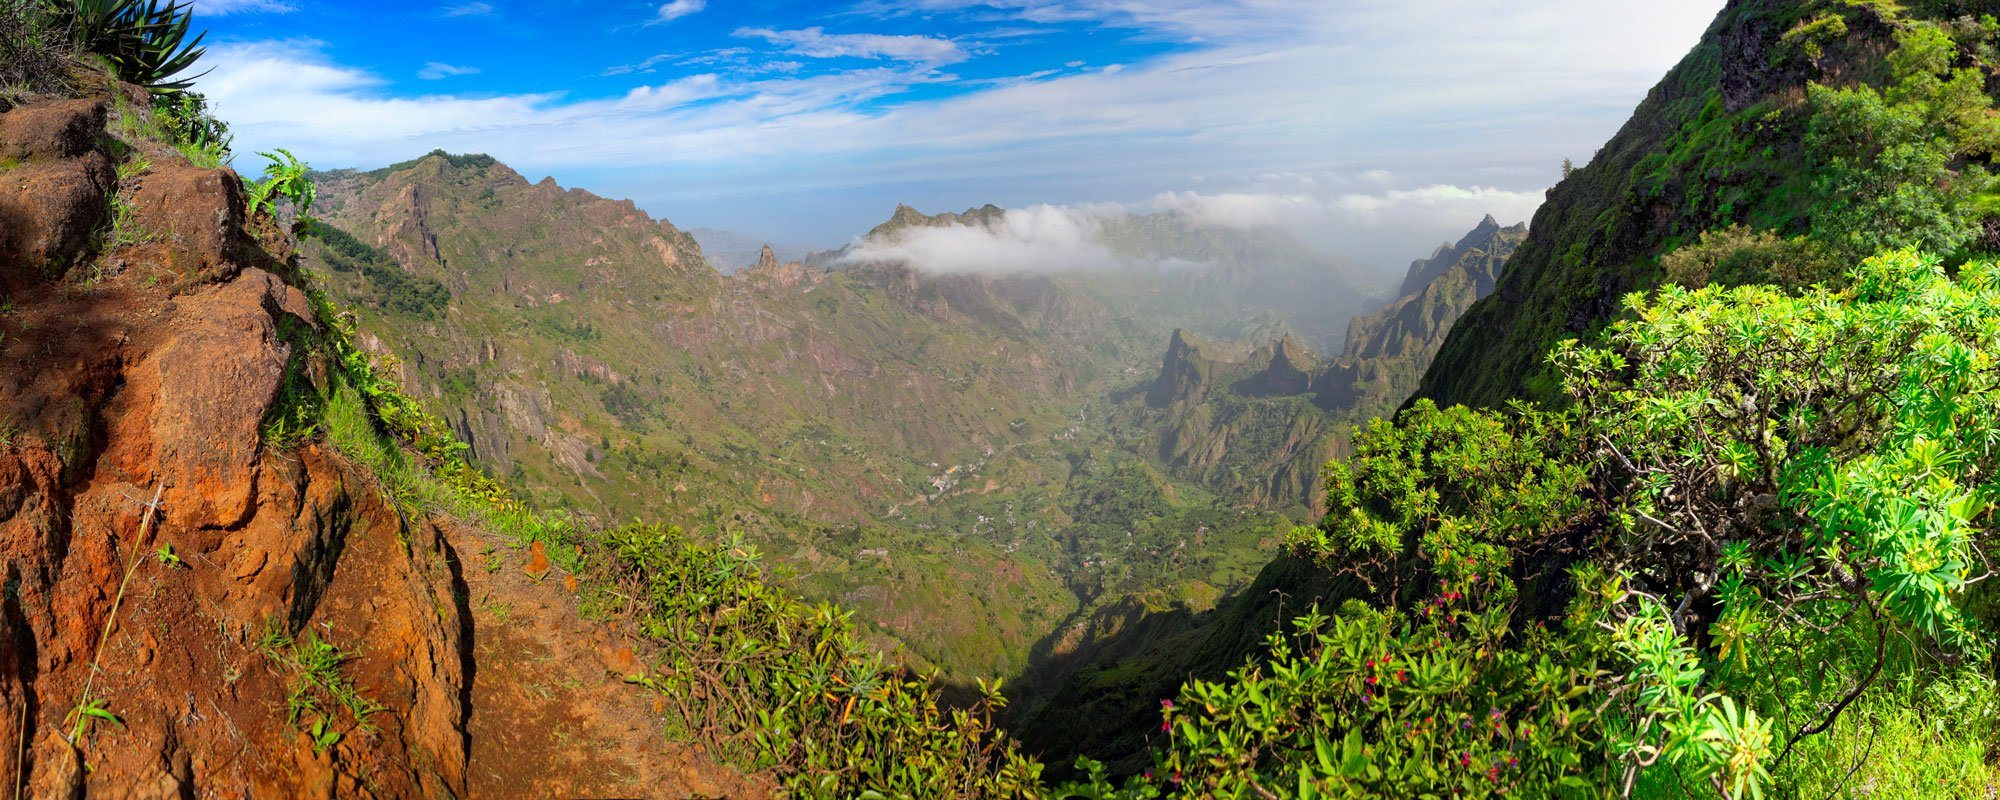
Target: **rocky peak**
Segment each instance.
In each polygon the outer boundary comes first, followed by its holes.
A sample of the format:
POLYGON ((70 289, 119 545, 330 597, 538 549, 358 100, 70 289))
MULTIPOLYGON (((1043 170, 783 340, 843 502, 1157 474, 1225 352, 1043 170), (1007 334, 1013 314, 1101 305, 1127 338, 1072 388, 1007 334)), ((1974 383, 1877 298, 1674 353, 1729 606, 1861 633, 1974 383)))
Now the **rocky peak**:
POLYGON ((934 215, 927 215, 906 204, 898 204, 890 219, 872 229, 867 235, 871 238, 890 235, 905 229, 915 227, 942 227, 954 225, 981 226, 990 226, 1005 217, 1005 209, 991 203, 959 213, 945 212, 934 215))
POLYGON ((1171 335, 1169 345, 1163 358, 1161 370, 1148 392, 1147 402, 1154 407, 1166 407, 1186 400, 1204 398, 1214 378, 1216 367, 1214 362, 1203 354, 1200 344, 1184 329, 1176 329, 1171 335))
POLYGON ((929 217, 916 209, 906 204, 899 203, 886 224, 892 226, 908 226, 925 224, 929 217))
POLYGON ((1288 396, 1306 393, 1311 390, 1314 372, 1318 369, 1317 360, 1311 352, 1296 342, 1289 333, 1261 348, 1257 360, 1264 361, 1264 368, 1235 384, 1236 391, 1247 396, 1288 396))
POLYGON ((1526 233, 1526 223, 1521 223, 1504 229, 1491 214, 1487 214, 1476 226, 1455 243, 1443 245, 1429 258, 1413 261, 1399 292, 1399 296, 1411 295, 1421 291, 1442 276, 1474 250, 1491 250, 1490 243, 1504 232, 1526 233))
POLYGON ((779 266, 779 262, 771 246, 766 244, 762 247, 759 259, 758 266, 760 269, 773 270, 779 266))

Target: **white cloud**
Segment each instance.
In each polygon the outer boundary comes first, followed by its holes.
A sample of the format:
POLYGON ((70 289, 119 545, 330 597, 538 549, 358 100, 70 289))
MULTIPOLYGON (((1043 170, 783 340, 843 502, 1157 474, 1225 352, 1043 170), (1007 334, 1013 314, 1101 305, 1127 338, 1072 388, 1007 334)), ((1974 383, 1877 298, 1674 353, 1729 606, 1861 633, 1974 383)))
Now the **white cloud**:
POLYGON ((427 63, 416 75, 422 80, 438 80, 443 78, 476 74, 481 71, 476 67, 460 66, 435 61, 427 63))
POLYGON ((964 49, 951 40, 931 36, 864 34, 827 34, 820 26, 796 30, 775 30, 763 28, 741 28, 735 31, 737 37, 758 38, 786 47, 786 52, 813 58, 842 58, 886 59, 934 65, 944 65, 964 61, 968 56, 964 49))
POLYGON ((1325 203, 1306 195, 1251 194, 1243 193, 1200 194, 1191 191, 1162 193, 1153 199, 1156 207, 1185 215, 1201 224, 1236 229, 1297 226, 1327 215, 1329 208, 1325 203))
POLYGON ((656 71, 657 66, 675 58, 675 54, 667 53, 659 53, 633 64, 618 65, 608 68, 601 73, 599 77, 610 77, 631 74, 648 74, 656 71))
MULTIPOLYGON (((1306 229, 1334 226, 1379 228, 1387 224, 1407 228, 1452 230, 1491 214, 1506 224, 1529 219, 1546 197, 1543 191, 1511 191, 1488 187, 1440 184, 1416 188, 1366 192, 1350 192, 1324 197, 1301 194, 1167 192, 1154 197, 1153 207, 1183 214, 1202 224, 1237 229, 1265 228, 1306 229)), ((1376 170, 1363 174, 1362 181, 1373 180, 1376 170)))
POLYGON ((724 91, 719 77, 712 74, 700 74, 686 77, 666 84, 638 87, 629 91, 620 103, 621 108, 628 111, 658 111, 671 109, 720 96, 724 91))
POLYGON ((295 6, 281 0, 194 0, 192 6, 199 16, 222 16, 234 14, 259 12, 286 13, 297 10, 295 6))
POLYGON ((706 0, 672 0, 658 7, 656 22, 667 22, 701 12, 706 8, 706 0))
POLYGON ((1394 190, 1379 194, 1347 194, 1335 199, 1333 207, 1363 221, 1391 218, 1407 221, 1413 219, 1456 221, 1488 213, 1504 220, 1522 220, 1531 216, 1545 198, 1544 191, 1510 191, 1489 187, 1440 184, 1408 190, 1394 190))
POLYGON ((495 12, 494 6, 484 2, 471 2, 445 8, 441 13, 444 17, 489 16, 495 12))
POLYGON ((937 274, 1044 274, 1157 267, 1157 263, 1135 261, 1112 252, 1102 241, 1102 223, 1105 216, 1123 212, 1115 207, 1069 207, 1038 205, 1007 212, 991 223, 908 227, 883 236, 856 239, 842 262, 849 264, 891 264, 937 274))

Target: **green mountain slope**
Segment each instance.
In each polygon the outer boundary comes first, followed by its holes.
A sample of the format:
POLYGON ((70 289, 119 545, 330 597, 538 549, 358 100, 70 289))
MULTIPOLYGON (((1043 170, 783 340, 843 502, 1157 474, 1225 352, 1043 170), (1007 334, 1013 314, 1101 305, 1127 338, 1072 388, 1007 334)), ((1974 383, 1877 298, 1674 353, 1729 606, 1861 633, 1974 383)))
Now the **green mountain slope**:
MULTIPOLYGON (((624 203, 525 179, 489 157, 434 154, 378 171, 323 175, 324 235, 303 249, 342 302, 357 310, 372 348, 401 357, 404 382, 440 405, 477 462, 541 502, 609 521, 662 518, 747 534, 792 570, 800 591, 849 606, 884 645, 959 675, 1014 675, 1070 619, 1099 601, 1162 588, 1210 593, 1250 578, 1286 527, 1306 517, 1311 471, 1324 454, 1302 459, 1283 491, 1243 500, 1233 479, 1170 469, 1122 446, 1108 424, 1114 394, 1137 378, 1177 313, 1206 320, 1267 315, 1252 293, 1202 308, 1194 300, 1252 280, 1265 253, 1284 254, 1268 267, 1309 287, 1345 281, 1347 272, 1291 241, 1152 220, 1144 224, 1179 237, 1143 240, 1158 255, 1231 256, 1203 267, 1113 276, 930 274, 901 265, 842 263, 832 270, 768 261, 725 277, 710 269, 691 236, 624 203)), ((983 212, 929 217, 903 207, 874 236, 906 227, 977 223, 983 212)), ((1346 324, 1346 306, 1317 310, 1323 328, 1346 324)), ((1304 450, 1324 436, 1317 428, 1300 434, 1304 450)))
MULTIPOLYGON (((1465 235, 1410 266, 1406 293, 1372 314, 1353 319, 1341 357, 1328 364, 1288 335, 1252 348, 1175 330, 1152 380, 1125 391, 1108 422, 1125 449, 1148 458, 1169 475, 1223 487, 1220 497, 1325 511, 1320 472, 1329 459, 1351 454, 1350 430, 1391 412, 1410 393, 1458 314, 1489 291, 1527 229, 1521 224, 1503 228, 1489 217, 1465 235)), ((1353 593, 1353 586, 1296 559, 1281 558, 1264 567, 1253 582, 1221 596, 1162 590, 1140 592, 1101 603, 1037 658, 1028 680, 1047 701, 1023 707, 1015 727, 1031 750, 1043 753, 1085 752, 1131 770, 1140 767, 1156 700, 1173 693, 1190 675, 1216 679, 1257 651, 1263 634, 1291 601, 1293 609, 1353 593)))
MULTIPOLYGON (((1515 396, 1551 394, 1543 356, 1556 341, 1593 334, 1616 315, 1624 294, 1658 285, 1661 256, 1731 224, 1788 238, 1808 234, 1852 258, 1884 246, 1919 245, 1949 252, 1983 236, 1984 174, 1962 174, 1967 160, 1983 164, 1992 147, 1978 117, 1940 115, 1947 104, 1906 96, 1893 112, 1874 88, 1863 95, 1839 92, 1864 87, 1890 88, 1896 37, 1916 18, 1946 20, 1946 47, 1966 53, 1925 56, 1990 72, 1993 61, 1976 16, 1995 11, 1988 3, 1738 0, 1724 9, 1701 42, 1646 97, 1623 128, 1586 164, 1554 187, 1493 296, 1477 304, 1453 330, 1423 380, 1420 395, 1443 402, 1496 406, 1515 396), (1890 122, 1895 113, 1914 114, 1907 122, 1890 122), (1879 156, 1901 152, 1900 162, 1879 156)), ((1978 96, 1984 88, 1976 83, 1939 84, 1926 92, 1978 96)))
POLYGON ((1417 796, 1647 797, 1978 796, 2000 788, 1993 654, 1995 332, 1993 156, 2000 147, 2000 22, 1991 3, 1737 0, 1597 157, 1558 186, 1488 296, 1450 330, 1415 402, 1358 437, 1352 457, 1327 469, 1328 515, 1287 538, 1291 556, 1206 614, 1136 609, 1099 619, 1130 634, 1074 676, 1023 729, 1024 740, 1048 755, 1082 749, 1144 774, 1120 796, 1417 796), (1275 612, 1252 591, 1313 606, 1275 612), (1244 626, 1269 634, 1266 646, 1244 645, 1244 626), (1430 398, 1508 409, 1439 407, 1430 398))
POLYGON ((355 306, 381 348, 401 356, 408 381, 440 402, 481 463, 545 501, 611 520, 646 517, 698 521, 751 534, 797 570, 800 586, 815 596, 840 598, 925 658, 978 672, 1012 669, 1008 654, 1050 627, 1072 601, 1046 565, 1010 554, 978 537, 875 522, 935 499, 939 475, 998 451, 1044 440, 1067 425, 1068 408, 1046 402, 1090 381, 1110 343, 1074 344, 1054 335, 1025 340, 1020 331, 1100 331, 1093 309, 1064 302, 1031 282, 1006 286, 970 279, 931 285, 885 271, 830 275, 791 265, 751 269, 726 278, 708 268, 690 237, 621 203, 526 180, 488 159, 434 155, 376 173, 328 175, 322 189, 328 222, 378 257, 375 269, 344 269, 336 247, 314 248, 341 299, 355 306), (378 273, 447 286, 450 300, 421 308, 383 301, 378 273))

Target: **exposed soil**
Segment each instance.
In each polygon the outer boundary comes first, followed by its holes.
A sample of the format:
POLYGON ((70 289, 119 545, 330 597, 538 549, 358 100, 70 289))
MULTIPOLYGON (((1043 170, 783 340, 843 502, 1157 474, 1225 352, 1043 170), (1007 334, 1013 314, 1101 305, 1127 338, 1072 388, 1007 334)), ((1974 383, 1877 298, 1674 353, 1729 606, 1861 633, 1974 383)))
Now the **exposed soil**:
POLYGON ((651 691, 622 679, 640 668, 622 624, 583 622, 571 583, 527 552, 512 548, 495 534, 467 526, 445 525, 440 529, 454 554, 470 606, 475 672, 472 691, 470 792, 474 797, 582 797, 753 798, 778 796, 769 785, 717 767, 705 754, 662 740, 660 707, 651 691))

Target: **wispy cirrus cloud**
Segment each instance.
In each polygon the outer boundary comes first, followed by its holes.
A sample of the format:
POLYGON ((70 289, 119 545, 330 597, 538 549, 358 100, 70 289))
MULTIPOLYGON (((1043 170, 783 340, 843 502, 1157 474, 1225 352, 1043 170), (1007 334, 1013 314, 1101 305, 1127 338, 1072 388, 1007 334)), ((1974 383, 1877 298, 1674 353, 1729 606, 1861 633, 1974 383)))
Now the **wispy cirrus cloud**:
POLYGON ((783 47, 787 53, 813 58, 843 58, 884 59, 935 65, 948 65, 966 60, 969 54, 955 42, 941 37, 912 35, 854 34, 829 34, 819 27, 791 30, 746 27, 737 29, 734 34, 739 37, 760 39, 783 47))
POLYGON ((444 8, 440 13, 443 17, 462 17, 491 16, 496 13, 494 6, 485 2, 469 2, 444 8))
POLYGON ((446 78, 478 74, 480 70, 476 67, 462 66, 433 61, 428 63, 416 73, 418 78, 425 80, 440 80, 446 78))
POLYGON ((298 10, 296 6, 282 0, 194 0, 192 7, 202 16, 222 16, 249 13, 287 13, 298 10))
POLYGON ((656 13, 655 22, 666 22, 689 16, 704 11, 707 4, 706 0, 673 0, 659 6, 656 13))

